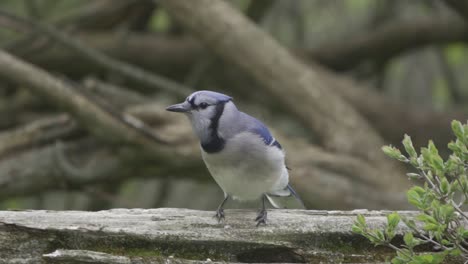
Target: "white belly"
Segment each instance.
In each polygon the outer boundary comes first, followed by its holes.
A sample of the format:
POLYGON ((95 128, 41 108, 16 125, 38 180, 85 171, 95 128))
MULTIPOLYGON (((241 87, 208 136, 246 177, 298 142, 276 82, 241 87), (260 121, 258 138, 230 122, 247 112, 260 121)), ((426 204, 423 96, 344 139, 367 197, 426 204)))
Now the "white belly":
POLYGON ((262 194, 272 192, 285 188, 288 183, 288 173, 284 164, 284 155, 283 151, 275 147, 265 145, 262 141, 252 137, 252 134, 242 133, 229 140, 221 152, 212 154, 202 151, 202 155, 206 165, 212 176, 225 193, 231 196, 235 199, 244 200, 253 200, 261 197, 262 194))

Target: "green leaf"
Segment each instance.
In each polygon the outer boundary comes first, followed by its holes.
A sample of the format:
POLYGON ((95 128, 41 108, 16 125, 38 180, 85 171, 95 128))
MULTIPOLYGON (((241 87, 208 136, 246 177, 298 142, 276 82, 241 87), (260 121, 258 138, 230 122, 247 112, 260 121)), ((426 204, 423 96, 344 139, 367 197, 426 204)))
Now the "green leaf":
POLYGON ((408 263, 427 264, 435 264, 442 263, 443 260, 444 262, 445 254, 443 253, 435 253, 431 254, 424 254, 418 255, 413 257, 413 261, 412 261, 408 263))
MULTIPOLYGON (((453 153, 459 157, 464 160, 466 160, 468 159, 467 155, 466 155, 468 151, 467 146, 468 144, 458 139, 454 142, 450 142, 448 145, 448 148, 453 151, 453 153)), ((466 132, 465 135, 466 138, 468 136, 468 132, 466 132)), ((468 140, 468 139, 466 140, 467 142, 468 140)))
POLYGON ((441 181, 440 187, 442 194, 448 195, 451 191, 451 187, 450 184, 446 178, 442 178, 441 181))
POLYGON ((418 186, 413 186, 407 193, 407 198, 409 202, 410 203, 416 207, 420 209, 424 209, 425 204, 422 196, 424 196, 426 191, 422 188, 418 186))
POLYGON ((400 150, 394 147, 389 145, 390 146, 384 146, 382 147, 382 151, 388 156, 392 158, 396 159, 400 161, 405 161, 407 160, 405 156, 401 154, 400 150))
POLYGON ((454 256, 460 256, 461 254, 461 250, 459 249, 452 249, 454 250, 449 250, 449 255, 454 256))
POLYGON ((410 189, 413 190, 417 192, 419 195, 420 193, 420 195, 425 193, 426 191, 425 189, 419 186, 415 186, 410 189))
POLYGON ((423 223, 427 223, 438 224, 438 223, 435 218, 429 215, 425 214, 421 214, 417 216, 416 219, 425 222, 423 223))
POLYGON ((434 256, 431 254, 420 254, 422 255, 415 256, 414 259, 415 263, 422 264, 432 264, 434 260, 434 256))
POLYGON ((429 223, 425 224, 424 229, 424 230, 429 231, 438 231, 439 227, 439 225, 438 224, 429 223))
POLYGON ((464 230, 462 234, 463 238, 466 238, 464 239, 468 238, 468 230, 464 230))
POLYGON ((394 230, 400 221, 400 217, 398 213, 396 212, 394 212, 388 215, 387 214, 387 218, 388 226, 392 228, 394 230))
POLYGON ((357 223, 358 223, 360 227, 366 227, 367 225, 366 226, 366 221, 364 216, 360 214, 358 214, 357 217, 357 223))
POLYGON ((405 133, 402 143, 403 144, 406 151, 410 157, 415 158, 417 157, 417 153, 412 143, 411 137, 406 134, 405 133))
POLYGON ((393 264, 405 264, 408 262, 404 260, 399 257, 396 257, 392 259, 391 262, 393 264))
POLYGON ((451 205, 448 204, 440 206, 440 217, 445 220, 446 223, 449 222, 455 218, 455 208, 451 205))
POLYGON ((363 234, 363 230, 358 226, 355 224, 352 226, 352 231, 355 233, 359 234, 363 234))
POLYGON ((441 243, 446 246, 448 246, 452 244, 449 240, 445 239, 442 239, 441 243))
POLYGON ((432 254, 432 256, 433 258, 431 263, 436 264, 442 263, 445 258, 445 254, 443 252, 441 253, 432 254))
POLYGON ((419 174, 415 173, 408 173, 405 175, 407 175, 409 179, 415 180, 419 180, 420 179, 424 177, 419 174))
POLYGON ((405 234, 403 239, 404 239, 405 244, 411 248, 412 248, 414 236, 413 235, 411 232, 409 232, 405 234))
POLYGON ((459 145, 458 146, 457 142, 454 142, 452 141, 448 143, 448 148, 453 151, 453 152, 457 154, 461 153, 461 149, 459 145))
POLYGON ((428 149, 432 155, 438 155, 438 151, 433 141, 431 140, 429 140, 428 147, 428 149))
POLYGON ((407 193, 407 198, 409 203, 418 208, 422 207, 421 198, 419 194, 415 191, 413 190, 409 190, 407 193))
POLYGON ((385 238, 384 233, 380 230, 375 230, 374 233, 378 239, 382 242, 386 241, 385 240, 385 238))
POLYGON ((405 224, 407 226, 413 229, 416 229, 416 225, 415 221, 406 217, 402 217, 402 219, 401 219, 405 224))
POLYGON ((443 160, 440 156, 437 149, 432 140, 430 140, 428 146, 429 153, 426 161, 429 162, 429 163, 434 170, 439 174, 443 174, 444 170, 444 164, 443 160))
POLYGON ((451 124, 452 130, 453 131, 455 135, 460 141, 465 143, 465 139, 464 130, 463 126, 461 122, 456 120, 453 120, 451 124))
POLYGON ((423 164, 430 164, 432 159, 432 155, 428 148, 422 147, 420 153, 421 151, 422 161, 423 159, 423 164))

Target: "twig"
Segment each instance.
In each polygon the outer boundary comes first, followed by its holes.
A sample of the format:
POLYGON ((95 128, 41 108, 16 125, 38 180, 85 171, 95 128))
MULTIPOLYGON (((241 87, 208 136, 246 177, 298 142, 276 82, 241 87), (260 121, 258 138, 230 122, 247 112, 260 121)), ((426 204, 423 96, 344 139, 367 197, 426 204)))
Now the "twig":
MULTIPOLYGON (((105 1, 94 1, 82 7, 70 9, 60 13, 59 16, 51 18, 49 22, 58 26, 59 27, 65 27, 70 30, 74 30, 78 28, 81 28, 83 23, 88 23, 98 14, 102 16, 102 11, 113 13, 111 12, 124 8, 138 0, 127 0, 125 1, 121 1, 115 2, 110 5, 105 1)), ((3 46, 3 48, 9 51, 14 51, 16 55, 19 53, 23 54, 37 51, 40 47, 45 46, 50 44, 50 39, 39 32, 35 31, 10 42, 3 46), (29 47, 29 49, 25 50, 24 49, 29 47), (33 46, 31 49, 31 42, 33 46), (40 42, 37 46, 39 40, 40 42)), ((48 5, 45 9, 50 9, 52 5, 48 5)), ((46 3, 53 3, 52 0, 46 3)))
POLYGON ((14 151, 22 150, 34 146, 39 146, 57 139, 62 139, 70 136, 78 132, 78 128, 68 115, 61 114, 56 116, 40 119, 17 129, 0 133, 0 158, 14 151))
POLYGON ((3 51, 0 51, 0 75, 14 82, 27 85, 25 86, 40 94, 54 104, 66 110, 80 122, 88 130, 104 140, 115 140, 129 144, 137 145, 144 150, 148 150, 160 157, 167 158, 175 154, 170 148, 166 147, 168 143, 152 133, 146 127, 127 122, 124 116, 99 106, 88 97, 80 91, 76 85, 56 78, 44 71, 34 66, 20 60, 3 51))
POLYGON ((456 204, 452 199, 451 203, 452 201, 452 205, 457 212, 467 220, 468 220, 468 215, 465 214, 456 204))
POLYGON ((83 82, 83 86, 89 90, 93 95, 104 98, 108 101, 114 106, 119 107, 126 107, 126 106, 139 104, 151 100, 148 97, 125 88, 120 86, 102 81, 96 78, 88 77, 83 82))

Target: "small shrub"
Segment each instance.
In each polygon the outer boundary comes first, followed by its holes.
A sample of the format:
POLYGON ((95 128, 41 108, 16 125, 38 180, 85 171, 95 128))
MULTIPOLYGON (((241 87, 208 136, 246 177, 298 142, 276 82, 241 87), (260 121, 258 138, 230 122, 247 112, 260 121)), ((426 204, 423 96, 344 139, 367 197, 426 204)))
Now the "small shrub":
POLYGON ((400 216, 397 212, 387 215, 387 225, 383 230, 377 229, 370 229, 367 225, 364 216, 359 214, 352 228, 353 232, 363 235, 375 245, 387 246, 395 250, 397 255, 390 261, 395 264, 409 263, 413 264, 426 263, 441 263, 447 255, 459 256, 468 262, 468 231, 465 227, 468 217, 461 209, 468 201, 468 181, 467 177, 468 159, 468 124, 463 125, 460 121, 453 121, 451 125, 457 140, 448 143, 448 147, 451 151, 451 155, 444 161, 433 142, 429 141, 428 146, 421 148, 419 155, 415 149, 409 136, 405 135, 402 143, 407 155, 402 154, 400 150, 391 146, 385 146, 381 149, 389 156, 402 162, 409 164, 416 169, 416 172, 406 174, 411 180, 420 180, 424 183, 420 186, 413 186, 407 193, 408 202, 417 208, 419 213, 413 220, 400 216), (398 246, 391 242, 395 235, 395 229, 401 220, 411 231, 406 233, 403 238, 405 244, 398 246), (441 251, 436 253, 416 253, 413 248, 422 244, 430 244, 441 251))

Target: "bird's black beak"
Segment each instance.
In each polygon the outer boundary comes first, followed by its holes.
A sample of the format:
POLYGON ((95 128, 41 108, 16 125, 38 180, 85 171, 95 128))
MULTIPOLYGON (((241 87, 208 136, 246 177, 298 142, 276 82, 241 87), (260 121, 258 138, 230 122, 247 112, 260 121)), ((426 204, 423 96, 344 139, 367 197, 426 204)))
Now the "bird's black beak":
POLYGON ((182 112, 180 113, 189 112, 191 110, 191 106, 190 103, 186 102, 183 102, 183 103, 172 105, 166 108, 167 111, 176 112, 182 112))

